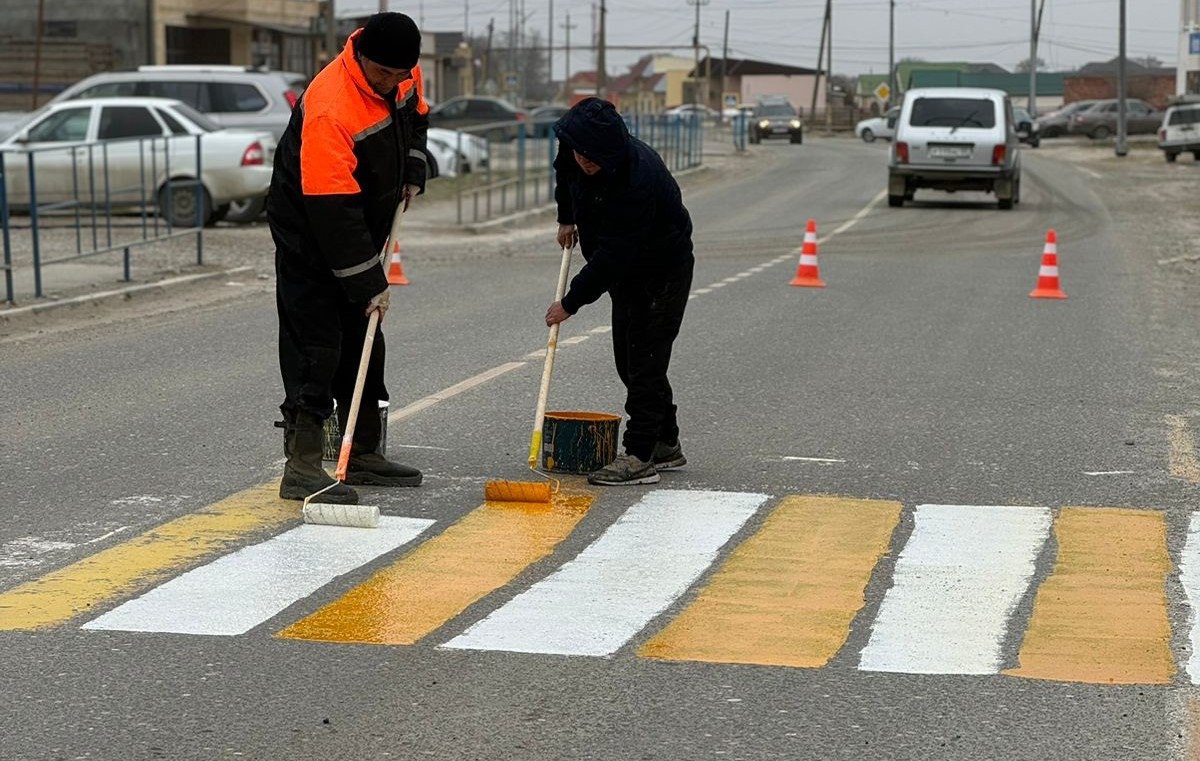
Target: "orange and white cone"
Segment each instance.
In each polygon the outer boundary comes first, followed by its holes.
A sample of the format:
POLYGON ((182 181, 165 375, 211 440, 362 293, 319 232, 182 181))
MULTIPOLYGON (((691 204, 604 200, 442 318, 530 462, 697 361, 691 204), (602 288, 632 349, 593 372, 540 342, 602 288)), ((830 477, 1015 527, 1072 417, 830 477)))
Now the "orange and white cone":
POLYGON ((410 282, 405 275, 402 264, 400 252, 400 243, 394 240, 389 267, 387 273, 387 280, 390 285, 409 285, 410 282))
POLYGON ((807 226, 796 275, 790 282, 790 286, 809 287, 825 287, 826 283, 820 278, 817 258, 818 254, 816 227, 815 219, 808 219, 807 226))
POLYGON ((1047 233, 1044 251, 1039 271, 1039 275, 1036 288, 1028 295, 1032 298, 1049 299, 1066 299, 1067 295, 1061 290, 1059 279, 1057 251, 1057 239, 1055 230, 1050 229, 1047 233))

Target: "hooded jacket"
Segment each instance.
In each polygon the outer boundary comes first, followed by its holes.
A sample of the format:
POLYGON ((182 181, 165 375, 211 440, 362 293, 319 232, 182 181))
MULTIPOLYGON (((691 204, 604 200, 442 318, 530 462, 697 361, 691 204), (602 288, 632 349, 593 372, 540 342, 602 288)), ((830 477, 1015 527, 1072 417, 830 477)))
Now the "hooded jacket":
POLYGON ((380 255, 400 199, 402 184, 416 184, 423 193, 428 168, 433 166, 425 148, 429 108, 423 96, 420 67, 412 69, 412 79, 401 83, 393 101, 376 93, 367 82, 354 54, 361 28, 351 35, 340 56, 319 72, 303 94, 277 147, 268 204, 268 218, 284 263, 311 271, 315 277, 332 275, 350 301, 365 302, 388 287, 380 255))
POLYGON ((555 162, 558 223, 577 225, 581 251, 587 263, 572 280, 569 291, 562 300, 562 307, 570 314, 595 301, 615 284, 630 278, 662 279, 693 258, 691 218, 682 203, 679 186, 658 154, 651 147, 631 136, 613 104, 595 97, 581 101, 556 122, 554 129, 560 145, 555 162), (602 168, 592 177, 582 171, 571 152, 577 151, 602 168))

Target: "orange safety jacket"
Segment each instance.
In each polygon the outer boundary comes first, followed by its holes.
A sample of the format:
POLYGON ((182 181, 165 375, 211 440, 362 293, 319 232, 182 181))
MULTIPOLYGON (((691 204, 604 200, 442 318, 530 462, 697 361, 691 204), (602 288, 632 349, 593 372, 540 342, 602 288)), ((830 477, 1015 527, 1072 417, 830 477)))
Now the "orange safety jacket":
POLYGON ((354 53, 361 28, 353 33, 339 56, 318 73, 304 93, 277 148, 268 203, 268 217, 281 265, 309 270, 314 279, 333 278, 351 301, 365 301, 386 289, 388 283, 379 257, 401 199, 403 184, 413 184, 423 192, 426 180, 436 175, 436 168, 426 149, 429 107, 424 97, 420 66, 413 68, 411 79, 401 83, 393 101, 377 94, 367 82, 354 53))

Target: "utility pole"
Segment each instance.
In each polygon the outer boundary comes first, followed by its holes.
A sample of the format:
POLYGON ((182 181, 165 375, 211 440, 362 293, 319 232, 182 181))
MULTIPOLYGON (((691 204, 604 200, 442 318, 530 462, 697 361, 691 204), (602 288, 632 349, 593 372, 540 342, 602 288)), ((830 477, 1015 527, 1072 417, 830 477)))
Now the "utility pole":
POLYGON ((693 103, 698 104, 700 99, 699 94, 699 50, 700 45, 699 41, 700 9, 702 5, 707 5, 710 0, 687 0, 687 4, 695 6, 695 23, 693 40, 694 62, 694 67, 692 72, 693 86, 693 103))
POLYGON ((334 0, 326 0, 324 9, 325 13, 326 39, 325 45, 326 49, 326 63, 332 62, 337 56, 337 26, 335 13, 334 0))
POLYGON ((548 63, 548 81, 552 87, 554 80, 553 73, 553 31, 554 27, 553 8, 553 0, 549 0, 548 25, 547 55, 548 63))
POLYGON ((387 0, 379 0, 378 9, 379 12, 386 12, 388 9, 388 4, 387 0))
POLYGON ((37 11, 37 27, 35 31, 35 53, 32 83, 32 106, 33 110, 37 110, 38 106, 43 35, 44 19, 44 0, 38 0, 37 11))
POLYGON ((828 0, 822 25, 821 36, 819 47, 818 58, 815 78, 810 107, 810 117, 815 121, 817 98, 820 86, 822 71, 822 67, 825 51, 826 36, 828 31, 830 9, 828 0))
POLYGON ((606 0, 600 0, 599 11, 599 26, 597 60, 597 96, 605 99, 607 87, 606 62, 606 0))
MULTIPOLYGON (((570 34, 571 30, 577 26, 571 23, 569 12, 566 12, 566 22, 562 26, 565 31, 566 38, 565 43, 564 68, 564 94, 571 79, 570 64, 570 53, 571 49, 570 34)), ((554 51, 550 51, 551 56, 554 51)))
POLYGON ((888 79, 889 95, 885 103, 886 108, 890 108, 896 97, 896 88, 895 65, 894 51, 895 31, 895 0, 889 0, 889 70, 888 79))
POLYGON ((833 92, 832 83, 832 72, 833 68, 832 61, 833 36, 832 27, 832 0, 827 0, 826 7, 826 22, 828 29, 827 52, 826 85, 826 98, 827 102, 826 113, 826 128, 831 131, 833 114, 832 101, 833 92))
POLYGON ((487 40, 484 54, 483 69, 481 80, 485 88, 492 72, 491 67, 491 57, 494 26, 494 18, 489 18, 489 22, 487 28, 487 40))
POLYGON ((723 41, 723 53, 721 83, 721 108, 719 108, 719 119, 722 124, 724 123, 724 99, 728 86, 728 47, 730 20, 730 10, 726 8, 723 41))
POLYGON ((1116 150, 1116 156, 1121 157, 1126 156, 1128 151, 1127 142, 1126 63, 1126 0, 1119 0, 1119 45, 1118 68, 1118 116, 1116 150))

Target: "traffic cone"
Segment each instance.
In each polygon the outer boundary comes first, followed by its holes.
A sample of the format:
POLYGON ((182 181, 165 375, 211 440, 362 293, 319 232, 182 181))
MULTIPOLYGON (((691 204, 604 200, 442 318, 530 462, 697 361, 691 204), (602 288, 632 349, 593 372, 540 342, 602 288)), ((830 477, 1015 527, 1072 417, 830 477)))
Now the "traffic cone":
POLYGON ((390 262, 387 274, 387 280, 390 285, 409 285, 410 283, 404 273, 400 253, 400 245, 398 241, 394 241, 390 262))
POLYGON ((1036 288, 1028 295, 1032 298, 1051 299, 1066 299, 1067 295, 1060 289, 1057 254, 1057 239, 1055 229, 1050 229, 1047 233, 1045 245, 1036 288))
POLYGON ((826 283, 820 279, 817 258, 818 253, 816 227, 815 219, 808 219, 807 226, 796 275, 790 282, 791 286, 812 287, 825 287, 826 283))

